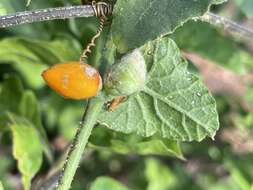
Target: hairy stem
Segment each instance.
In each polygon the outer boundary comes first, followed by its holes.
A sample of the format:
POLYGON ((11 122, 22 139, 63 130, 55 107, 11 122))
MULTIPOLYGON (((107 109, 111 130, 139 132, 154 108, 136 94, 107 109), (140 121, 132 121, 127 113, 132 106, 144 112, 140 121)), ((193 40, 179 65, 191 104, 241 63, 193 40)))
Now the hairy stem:
POLYGON ((94 98, 90 100, 89 100, 85 113, 78 129, 74 140, 72 144, 63 168, 62 174, 59 179, 58 182, 56 189, 59 190, 67 190, 70 188, 71 184, 72 181, 77 169, 86 145, 88 141, 88 139, 95 124, 104 102, 100 99, 98 98, 94 98))
POLYGON ((52 8, 36 10, 32 11, 18 12, 11 14, 3 16, 0 16, 0 28, 3 28, 22 24, 31 23, 50 20, 61 19, 73 18, 82 17, 88 17, 95 16, 94 10, 92 6, 90 5, 84 5, 82 6, 74 6, 64 7, 52 8))

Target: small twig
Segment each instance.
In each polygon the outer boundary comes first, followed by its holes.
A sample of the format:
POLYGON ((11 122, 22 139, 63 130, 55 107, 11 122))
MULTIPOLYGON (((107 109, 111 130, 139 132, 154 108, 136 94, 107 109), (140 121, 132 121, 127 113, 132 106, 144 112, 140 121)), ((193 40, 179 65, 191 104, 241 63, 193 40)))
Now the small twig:
POLYGON ((226 31, 239 35, 240 37, 253 38, 253 29, 248 28, 243 26, 228 19, 215 14, 210 12, 207 12, 207 13, 200 17, 200 20, 207 22, 211 24, 222 28, 226 31))
POLYGON ((93 8, 92 5, 84 5, 82 6, 75 6, 63 7, 53 8, 43 9, 32 11, 19 12, 3 16, 0 16, 0 28, 4 28, 12 26, 14 26, 22 24, 38 22, 58 19, 62 19, 82 17, 88 17, 95 16, 95 13, 93 8))

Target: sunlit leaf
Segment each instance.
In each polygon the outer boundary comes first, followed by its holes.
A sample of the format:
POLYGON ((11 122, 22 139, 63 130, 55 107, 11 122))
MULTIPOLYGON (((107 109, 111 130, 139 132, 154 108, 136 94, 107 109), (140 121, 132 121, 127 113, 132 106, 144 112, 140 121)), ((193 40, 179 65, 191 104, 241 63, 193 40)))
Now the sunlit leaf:
POLYGON ((175 184, 176 180, 176 176, 172 173, 174 172, 170 170, 168 166, 162 163, 157 160, 153 159, 147 159, 145 162, 146 167, 145 170, 145 174, 148 182, 148 186, 147 190, 156 190, 154 189, 165 190, 172 189, 175 184))
POLYGON ((4 190, 1 180, 0 183, 0 190, 4 190))
POLYGON ((39 135, 33 125, 28 121, 21 118, 21 119, 14 115, 9 113, 9 115, 11 122, 10 126, 13 136, 13 154, 15 158, 18 162, 18 168, 20 172, 22 175, 22 180, 24 188, 26 190, 30 189, 31 181, 34 176, 38 171, 39 170, 42 163, 42 146, 40 140, 39 135))
POLYGON ((98 177, 92 184, 90 190, 128 190, 128 188, 127 188, 123 185, 115 180, 109 177, 98 177))

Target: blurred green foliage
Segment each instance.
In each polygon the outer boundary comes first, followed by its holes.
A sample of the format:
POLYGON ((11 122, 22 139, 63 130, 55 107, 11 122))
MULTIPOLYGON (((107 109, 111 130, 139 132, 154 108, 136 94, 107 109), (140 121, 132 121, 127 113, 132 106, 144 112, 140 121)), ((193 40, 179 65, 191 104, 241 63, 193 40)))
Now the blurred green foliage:
POLYGON ((192 51, 197 53, 207 59, 228 69, 240 74, 244 74, 253 68, 252 61, 253 63, 253 55, 242 48, 240 44, 235 41, 231 40, 231 38, 221 33, 215 28, 213 28, 207 23, 191 21, 184 25, 184 27, 179 28, 173 36, 179 47, 186 51, 192 51))
MULTIPOLYGON (((50 90, 46 87, 40 76, 41 72, 50 65, 71 60, 78 60, 81 49, 86 44, 97 29, 96 19, 72 19, 61 21, 52 21, 21 26, 5 29, 0 29, 0 166, 0 178, 5 190, 18 189, 21 185, 20 171, 23 175, 23 182, 28 189, 30 178, 35 177, 33 182, 44 175, 53 167, 50 163, 60 158, 59 154, 65 150, 62 146, 67 144, 73 137, 85 106, 85 102, 66 100, 50 90), (14 161, 14 156, 19 162, 14 161)), ((253 148, 238 152, 233 147, 239 140, 241 133, 237 133, 233 141, 226 139, 222 133, 226 130, 231 131, 231 137, 233 129, 246 132, 248 136, 243 138, 243 143, 236 148, 241 150, 253 140, 253 122, 252 111, 244 109, 230 97, 225 96, 215 96, 218 106, 221 128, 216 137, 216 141, 206 140, 202 143, 179 143, 154 137, 145 139, 136 135, 127 135, 111 131, 100 126, 96 127, 90 139, 89 148, 90 152, 84 158, 73 185, 73 189, 77 190, 91 187, 92 190, 112 189, 155 190, 178 190, 182 189, 193 190, 253 190, 253 148)), ((191 21, 180 28, 172 36, 181 50, 192 51, 217 64, 236 73, 243 74, 252 72, 253 60, 252 50, 248 49, 245 43, 226 35, 222 30, 213 28, 209 24, 191 21)), ((62 6, 72 4, 80 4, 80 1, 52 1, 32 0, 28 8, 25 7, 27 1, 1 0, 0 5, 0 15, 17 11, 28 9, 62 6)), ((235 0, 236 4, 245 16, 244 19, 249 19, 252 15, 253 10, 251 1, 235 0)), ((96 66, 103 50, 103 43, 106 39, 106 32, 99 42, 90 59, 90 63, 96 66)), ((245 98, 252 107, 253 99, 252 89, 249 85, 245 98)))
POLYGON ((242 12, 248 16, 249 17, 253 18, 253 2, 250 0, 235 0, 235 1, 238 6, 242 11, 242 12))
POLYGON ((108 177, 100 177, 96 179, 93 184, 92 184, 90 189, 93 190, 112 190, 110 189, 119 190, 126 190, 128 189, 116 181, 108 177))

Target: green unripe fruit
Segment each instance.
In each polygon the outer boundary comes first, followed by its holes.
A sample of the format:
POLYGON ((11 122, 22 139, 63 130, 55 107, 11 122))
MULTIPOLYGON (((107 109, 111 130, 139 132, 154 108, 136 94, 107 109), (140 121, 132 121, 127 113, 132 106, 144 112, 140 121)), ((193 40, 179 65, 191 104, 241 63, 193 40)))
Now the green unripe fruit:
POLYGON ((146 81, 146 77, 147 73, 146 68, 145 61, 139 49, 137 49, 122 57, 119 61, 114 64, 106 74, 105 76, 104 83, 105 90, 107 94, 115 96, 126 96, 132 94, 141 90, 144 86, 146 81))

